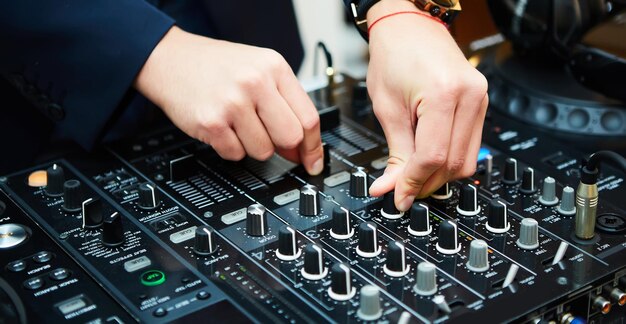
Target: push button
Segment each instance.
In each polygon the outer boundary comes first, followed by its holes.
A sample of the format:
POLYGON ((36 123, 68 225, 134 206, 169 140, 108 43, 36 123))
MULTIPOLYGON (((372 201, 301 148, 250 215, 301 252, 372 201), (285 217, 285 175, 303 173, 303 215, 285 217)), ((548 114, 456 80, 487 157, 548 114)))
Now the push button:
POLYGON ((67 269, 63 268, 59 268, 57 269, 56 269, 49 274, 49 276, 51 279, 59 281, 67 278, 70 276, 70 272, 67 269))
POLYGON ((41 278, 33 278, 26 280, 23 284, 25 288, 31 290, 35 290, 40 288, 43 286, 44 282, 41 278))
POLYGON ((12 272, 18 272, 23 271, 26 267, 26 262, 22 260, 17 260, 19 261, 14 261, 12 262, 7 265, 7 269, 12 272))
POLYGON ((158 270, 148 270, 141 275, 141 283, 146 286, 156 286, 161 284, 165 282, 166 278, 163 272, 158 270))
POLYGON ((167 314, 167 310, 162 307, 159 307, 153 311, 153 315, 156 317, 162 317, 166 315, 167 314))
POLYGON ((52 255, 50 252, 46 251, 43 251, 38 253, 32 258, 34 262, 41 263, 45 263, 51 260, 52 259, 52 255))

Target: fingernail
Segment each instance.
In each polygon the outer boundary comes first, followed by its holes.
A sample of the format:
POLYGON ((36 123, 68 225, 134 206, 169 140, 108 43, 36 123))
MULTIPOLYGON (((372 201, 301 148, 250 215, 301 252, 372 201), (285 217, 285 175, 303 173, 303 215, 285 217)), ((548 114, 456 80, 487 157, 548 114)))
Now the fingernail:
POLYGON ((399 211, 405 212, 406 211, 410 208, 414 200, 415 199, 411 196, 408 196, 401 199, 400 202, 397 207, 399 211))
POLYGON ((315 176, 319 174, 323 171, 323 159, 321 158, 319 159, 313 163, 309 171, 310 175, 315 176))

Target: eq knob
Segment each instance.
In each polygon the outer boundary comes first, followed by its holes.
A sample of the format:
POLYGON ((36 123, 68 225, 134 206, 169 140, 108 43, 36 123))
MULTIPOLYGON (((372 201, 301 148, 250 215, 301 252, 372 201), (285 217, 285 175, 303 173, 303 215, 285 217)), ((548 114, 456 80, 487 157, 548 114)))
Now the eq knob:
POLYGON ((500 234, 507 232, 510 228, 510 224, 508 221, 508 214, 507 205, 503 202, 497 199, 490 200, 488 215, 488 219, 485 226, 489 232, 500 234))
POLYGON ((350 179, 350 194, 352 197, 363 198, 368 197, 369 183, 368 172, 366 168, 362 167, 357 167, 351 172, 350 179))
POLYGON ((297 243, 297 238, 296 231, 293 227, 289 226, 284 226, 279 229, 278 242, 279 247, 276 251, 276 255, 280 260, 287 261, 291 261, 297 259, 301 254, 301 250, 297 243))
POLYGON ((80 211, 82 207, 82 185, 80 181, 71 179, 73 180, 66 180, 63 186, 64 198, 63 209, 67 211, 72 212, 80 211))
POLYGON ((534 179, 534 169, 529 167, 525 168, 522 174, 522 182, 519 191, 523 194, 529 195, 535 193, 537 190, 534 179))
POLYGON ((575 197, 575 190, 571 187, 567 186, 563 188, 561 202, 556 209, 559 214, 566 216, 572 216, 576 214, 575 197))
POLYGON ((450 198, 452 194, 449 183, 445 183, 445 184, 434 192, 431 196, 433 198, 439 200, 444 200, 450 198))
POLYGON ((392 220, 401 218, 405 213, 398 210, 395 205, 395 195, 393 191, 392 191, 385 194, 383 200, 383 206, 380 211, 382 216, 387 219, 391 219, 392 220))
POLYGON ((410 212, 410 221, 408 227, 408 231, 410 235, 417 236, 425 236, 431 234, 432 228, 430 223, 429 212, 429 206, 425 203, 418 203, 412 205, 410 212))
POLYGON ((117 211, 105 218, 102 227, 102 244, 108 247, 116 247, 122 245, 124 242, 124 231, 121 216, 117 211))
POLYGON ((354 235, 354 230, 351 225, 350 214, 347 209, 342 207, 337 206, 333 209, 332 220, 332 226, 330 230, 330 235, 334 238, 340 240, 344 240, 349 238, 354 235))
POLYGON ((82 218, 83 222, 82 227, 84 229, 90 229, 97 228, 101 226, 103 222, 103 207, 101 201, 97 198, 89 198, 82 203, 82 218))
POLYGON ((458 213, 464 216, 474 216, 480 213, 480 207, 478 204, 478 198, 477 187, 471 184, 464 184, 461 188, 460 193, 459 204, 456 209, 458 213))
POLYGON ((535 219, 531 218, 525 218, 521 220, 520 228, 520 232, 519 237, 516 242, 519 247, 523 249, 530 250, 535 249, 539 247, 538 234, 538 223, 535 219))
POLYGON ((267 233, 268 229, 268 225, 265 206, 258 204, 254 204, 247 207, 246 230, 247 234, 251 236, 263 236, 267 233))
POLYGON ((328 273, 328 269, 324 265, 323 253, 323 249, 319 245, 315 244, 307 244, 304 249, 304 266, 301 270, 301 273, 304 278, 310 280, 319 280, 325 277, 328 273))
POLYGON ((299 211, 301 215, 306 216, 317 216, 320 212, 320 202, 319 193, 317 187, 313 185, 307 184, 302 187, 300 191, 299 207, 299 211))
POLYGON ((382 250, 378 242, 378 232, 376 224, 372 222, 364 222, 359 225, 358 234, 358 245, 356 250, 357 254, 363 257, 368 258, 372 258, 378 256, 382 250))
POLYGON ((382 312, 380 295, 379 288, 373 285, 366 285, 361 288, 360 293, 360 306, 357 311, 357 315, 361 320, 366 321, 374 321, 378 319, 382 316, 382 312))
POLYGON ((440 223, 438 235, 438 241, 436 244, 436 249, 441 253, 450 255, 451 254, 455 254, 459 252, 461 248, 461 245, 458 241, 458 226, 456 222, 448 220, 446 220, 440 223))
POLYGON ((355 296, 356 292, 356 288, 352 286, 351 269, 347 264, 341 263, 335 263, 331 268, 331 284, 328 290, 329 297, 335 300, 340 301, 345 301, 350 299, 355 296))
POLYGON ((46 172, 47 176, 47 184, 44 190, 47 196, 56 197, 64 195, 64 189, 65 177, 63 168, 57 164, 53 164, 52 166, 48 168, 46 172))
POLYGON ((409 272, 410 268, 406 261, 406 254, 405 247, 401 242, 395 241, 389 244, 386 258, 386 262, 383 269, 386 274, 393 277, 403 277, 409 272))
POLYGON ((505 161, 504 170, 502 180, 502 182, 508 185, 513 185, 518 183, 519 181, 518 177, 517 160, 513 158, 507 158, 505 161))
POLYGON ((138 189, 139 203, 139 207, 143 209, 153 209, 157 207, 160 203, 158 192, 155 185, 151 183, 142 183, 138 189))
POLYGON ((557 205, 559 201, 556 195, 556 182, 554 178, 550 177, 546 177, 543 182, 542 193, 538 201, 542 204, 546 206, 552 206, 557 205))
POLYGON ((484 240, 476 239, 470 243, 469 259, 465 266, 471 271, 476 272, 483 272, 489 270, 488 253, 488 245, 484 240))
POLYGON ((413 288, 416 293, 423 296, 431 296, 437 292, 436 273, 436 267, 432 263, 426 262, 420 262, 417 267, 416 279, 416 283, 413 288))
POLYGON ((217 246, 216 237, 213 229, 207 226, 196 227, 195 233, 194 244, 194 248, 193 250, 195 254, 202 256, 208 255, 213 253, 217 250, 217 246))

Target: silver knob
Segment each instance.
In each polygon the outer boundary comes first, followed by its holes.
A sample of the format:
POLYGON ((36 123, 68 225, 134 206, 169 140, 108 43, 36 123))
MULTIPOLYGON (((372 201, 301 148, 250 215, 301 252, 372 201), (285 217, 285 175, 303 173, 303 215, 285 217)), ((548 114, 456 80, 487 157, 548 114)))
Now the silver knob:
POLYGON ((539 245, 538 238, 538 223, 535 219, 531 218, 524 218, 521 222, 520 228, 520 232, 519 237, 516 243, 520 248, 528 250, 536 249, 539 245))
POLYGON ((558 199, 556 196, 556 182, 554 178, 550 177, 545 177, 543 184, 542 194, 538 201, 545 206, 553 206, 558 203, 558 199))
POLYGON ((434 294, 437 292, 436 273, 436 267, 432 263, 426 262, 422 262, 418 264, 416 278, 416 283, 413 289, 417 294, 424 296, 429 296, 434 294))
POLYGON ((573 188, 567 186, 563 189, 562 196, 560 205, 557 207, 557 211, 562 215, 567 216, 572 216, 576 214, 575 199, 575 192, 573 188))
POLYGON ((360 306, 357 312, 357 316, 361 319, 365 321, 374 321, 382 316, 382 312, 380 298, 379 288, 373 285, 366 285, 361 288, 360 293, 360 306))
POLYGON ((475 272, 483 272, 489 270, 488 251, 488 246, 486 242, 482 240, 478 239, 472 241, 470 245, 469 259, 466 265, 469 270, 475 272))

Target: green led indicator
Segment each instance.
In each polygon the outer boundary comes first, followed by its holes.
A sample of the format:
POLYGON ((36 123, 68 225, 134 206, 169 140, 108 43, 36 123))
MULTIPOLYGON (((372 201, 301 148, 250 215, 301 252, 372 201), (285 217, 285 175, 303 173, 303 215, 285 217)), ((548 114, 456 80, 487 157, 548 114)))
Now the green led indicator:
POLYGON ((161 284, 164 283, 166 279, 164 273, 158 270, 150 270, 143 273, 140 278, 141 278, 141 283, 146 286, 156 286, 161 284))

